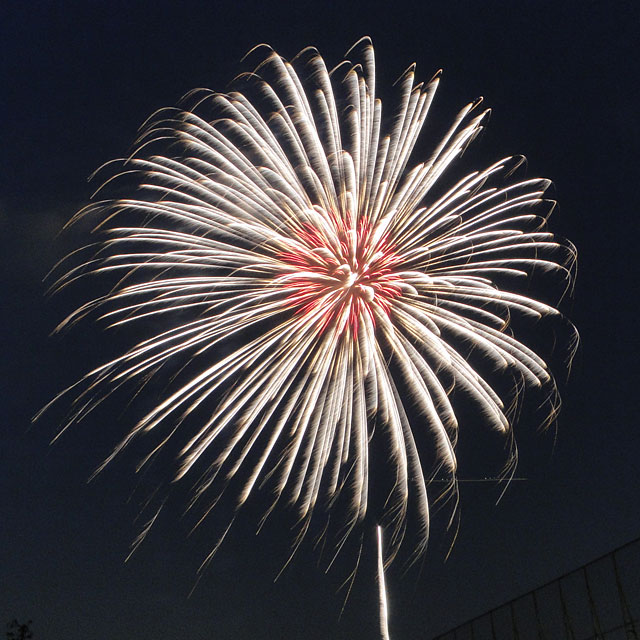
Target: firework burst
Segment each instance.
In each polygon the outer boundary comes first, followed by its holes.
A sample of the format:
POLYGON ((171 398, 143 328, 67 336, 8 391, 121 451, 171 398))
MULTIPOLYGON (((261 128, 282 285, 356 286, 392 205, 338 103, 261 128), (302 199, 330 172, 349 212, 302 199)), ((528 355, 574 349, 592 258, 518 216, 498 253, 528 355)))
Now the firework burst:
POLYGON ((330 72, 315 49, 305 49, 290 63, 269 48, 256 69, 237 78, 238 91, 225 94, 199 90, 186 97, 187 108, 158 111, 146 124, 134 151, 105 187, 136 196, 94 201, 73 219, 97 219, 97 229, 108 234, 94 257, 67 271, 54 288, 91 276, 108 279, 107 292, 78 308, 59 328, 93 315, 116 327, 135 325, 146 336, 66 390, 76 399, 67 426, 85 417, 120 385, 144 382, 170 364, 182 366, 166 392, 142 417, 105 463, 141 434, 158 436, 143 464, 170 440, 181 443, 176 478, 199 476, 195 500, 217 487, 220 494, 233 481, 237 508, 265 486, 274 501, 295 505, 304 532, 314 513, 328 513, 339 499, 349 507, 343 541, 371 508, 371 442, 379 442, 391 472, 383 507, 374 517, 390 527, 390 557, 400 545, 409 509, 418 517, 422 550, 429 528, 428 482, 436 471, 455 479, 457 424, 453 396, 465 396, 488 427, 509 433, 511 399, 527 386, 542 389, 552 415, 556 408, 554 382, 543 359, 516 337, 512 320, 560 316, 554 307, 518 292, 534 273, 550 273, 570 288, 574 249, 545 230, 553 204, 545 198, 548 180, 530 179, 504 185, 522 159, 509 157, 455 181, 441 177, 481 130, 487 115, 477 101, 464 107, 427 160, 406 168, 438 86, 439 73, 427 83, 415 84, 413 66, 398 81, 399 105, 387 120, 375 92, 374 52, 369 39, 363 39, 349 52, 361 62, 343 62, 330 72), (513 382, 510 393, 498 386, 493 379, 513 382))

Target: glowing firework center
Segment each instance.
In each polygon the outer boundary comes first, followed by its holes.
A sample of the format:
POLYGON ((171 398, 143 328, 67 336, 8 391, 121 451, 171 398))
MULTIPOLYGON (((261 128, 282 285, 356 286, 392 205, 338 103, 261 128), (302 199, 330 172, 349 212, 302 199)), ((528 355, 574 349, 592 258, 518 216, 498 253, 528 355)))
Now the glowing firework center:
POLYGON ((311 210, 310 214, 316 224, 307 223, 301 228, 297 241, 288 240, 292 250, 280 253, 284 271, 289 266, 291 272, 278 278, 278 282, 288 290, 291 304, 299 312, 319 320, 322 330, 331 324, 340 334, 348 325, 356 338, 361 321, 374 326, 381 312, 389 313, 389 301, 401 294, 403 288, 398 275, 393 273, 393 268, 401 262, 388 241, 388 234, 384 230, 385 224, 374 228, 366 219, 354 220, 349 214, 347 222, 333 213, 311 210))

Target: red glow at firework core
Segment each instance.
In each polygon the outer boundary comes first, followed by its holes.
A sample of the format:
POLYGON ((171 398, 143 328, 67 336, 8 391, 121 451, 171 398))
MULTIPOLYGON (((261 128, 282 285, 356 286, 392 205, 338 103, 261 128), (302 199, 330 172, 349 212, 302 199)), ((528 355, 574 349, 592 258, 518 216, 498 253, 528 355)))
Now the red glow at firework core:
POLYGON ((400 277, 392 271, 401 262, 388 240, 388 233, 378 233, 368 220, 344 220, 332 212, 323 216, 322 224, 303 224, 289 250, 280 252, 278 258, 286 274, 277 280, 290 292, 288 297, 297 313, 316 315, 321 330, 331 326, 340 333, 349 327, 354 338, 358 336, 358 328, 365 313, 375 327, 375 318, 381 313, 390 314, 389 300, 401 295, 400 277))

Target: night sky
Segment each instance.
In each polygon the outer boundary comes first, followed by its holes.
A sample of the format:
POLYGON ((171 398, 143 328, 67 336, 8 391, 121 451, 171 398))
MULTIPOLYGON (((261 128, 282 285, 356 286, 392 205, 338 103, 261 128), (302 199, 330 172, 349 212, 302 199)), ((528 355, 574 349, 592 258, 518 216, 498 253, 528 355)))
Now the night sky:
MULTIPOLYGON (((190 88, 205 86, 222 91, 243 67, 240 59, 253 46, 264 41, 289 58, 311 43, 334 64, 359 37, 370 34, 375 45, 381 95, 414 60, 425 81, 440 67, 445 71, 433 110, 442 127, 463 105, 481 94, 493 111, 490 123, 465 161, 481 168, 506 155, 522 153, 528 157, 527 175, 553 178, 558 205, 550 229, 573 240, 580 254, 575 296, 561 307, 580 330, 581 342, 568 383, 558 370, 563 407, 556 430, 540 434, 525 415, 516 432, 521 447, 518 477, 497 505, 503 485, 472 482, 461 486, 460 532, 449 559, 444 561, 453 535, 445 531, 446 509, 434 518, 432 543, 425 564, 404 574, 394 566, 388 573, 393 640, 430 637, 640 536, 640 437, 638 427, 638 161, 640 86, 637 45, 640 35, 638 2, 405 2, 249 3, 240 1, 207 3, 67 2, 10 2, 0 10, 0 145, 1 333, 3 344, 0 407, 2 442, 0 454, 0 626, 14 618, 32 620, 36 640, 134 639, 362 639, 375 637, 375 594, 366 565, 340 618, 345 593, 337 589, 352 567, 346 563, 325 575, 310 544, 304 547, 276 583, 272 582, 287 557, 289 525, 275 515, 262 535, 253 536, 258 513, 241 522, 193 591, 199 565, 213 543, 207 523, 189 537, 190 523, 181 517, 184 494, 177 490, 150 536, 127 563, 128 548, 142 527, 134 454, 127 454, 90 484, 86 480, 126 429, 118 412, 104 413, 49 445, 58 428, 55 410, 33 426, 29 422, 39 408, 109 352, 106 336, 90 327, 53 339, 48 335, 69 310, 69 299, 45 299, 44 276, 57 261, 82 241, 75 233, 58 235, 64 222, 88 200, 94 187, 86 179, 102 163, 127 153, 141 123, 157 108, 175 104, 190 88)), ((475 424, 461 424, 461 477, 492 476, 497 468, 486 437, 474 448, 475 424)))

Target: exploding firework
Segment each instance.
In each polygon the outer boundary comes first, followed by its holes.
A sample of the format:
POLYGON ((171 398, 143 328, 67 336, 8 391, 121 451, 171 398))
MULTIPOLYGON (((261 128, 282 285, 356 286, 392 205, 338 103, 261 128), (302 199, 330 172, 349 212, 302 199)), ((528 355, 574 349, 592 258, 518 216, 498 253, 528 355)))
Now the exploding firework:
POLYGON ((523 159, 505 158, 455 181, 448 170, 481 130, 488 113, 475 102, 464 107, 426 160, 407 167, 439 83, 439 73, 426 83, 415 84, 413 66, 398 81, 399 105, 388 119, 375 92, 374 52, 369 39, 363 39, 350 52, 360 63, 344 61, 330 72, 316 49, 305 49, 290 63, 268 48, 257 68, 237 78, 238 90, 227 94, 198 90, 185 98, 185 108, 158 111, 145 125, 134 152, 99 191, 114 190, 125 196, 94 201, 71 220, 92 219, 106 235, 94 257, 69 270, 53 288, 98 275, 107 282, 106 293, 79 307, 59 328, 91 315, 115 327, 131 327, 132 344, 124 353, 93 370, 67 391, 75 400, 67 426, 83 419, 121 385, 143 383, 170 370, 168 389, 139 420, 105 463, 140 435, 155 436, 145 463, 170 442, 180 443, 176 478, 199 477, 195 497, 233 493, 237 509, 262 488, 272 499, 270 510, 282 501, 296 508, 303 535, 315 513, 329 514, 339 502, 347 513, 342 540, 372 511, 372 446, 383 452, 387 483, 373 517, 391 530, 389 557, 399 548, 409 512, 418 521, 421 552, 429 527, 428 485, 436 472, 456 481, 457 398, 463 398, 488 427, 509 434, 514 400, 526 387, 541 389, 552 417, 557 407, 554 381, 543 359, 519 340, 516 327, 559 316, 557 309, 520 292, 533 275, 552 275, 566 290, 571 286, 575 249, 545 230, 553 204, 545 198, 548 180, 530 179, 504 184, 523 159))

